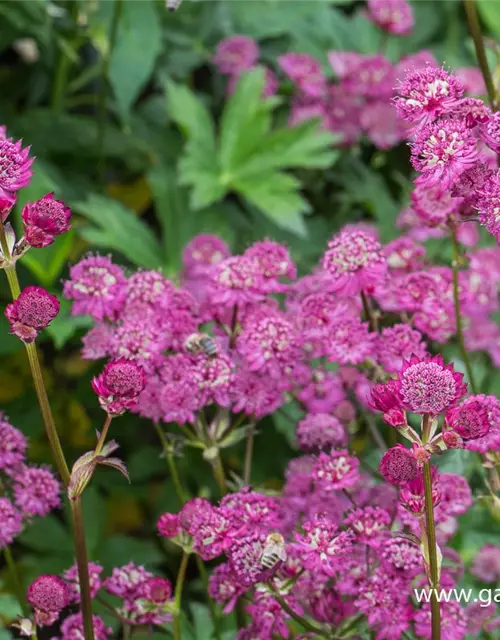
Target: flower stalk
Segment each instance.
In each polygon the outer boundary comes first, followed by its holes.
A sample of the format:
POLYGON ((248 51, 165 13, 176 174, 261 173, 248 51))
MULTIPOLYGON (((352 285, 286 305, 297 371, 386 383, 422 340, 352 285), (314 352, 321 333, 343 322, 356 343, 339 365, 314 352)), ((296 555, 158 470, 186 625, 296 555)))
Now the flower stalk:
POLYGON ((441 617, 440 604, 437 597, 437 591, 439 588, 439 569, 434 517, 434 512, 432 494, 432 481, 430 463, 426 462, 423 469, 424 479, 425 505, 425 513, 428 551, 430 570, 431 604, 431 616, 432 640, 441 640, 441 617))
POLYGON ((182 595, 183 586, 185 581, 187 567, 189 558, 189 553, 183 552, 180 565, 177 576, 174 599, 175 601, 175 610, 173 614, 173 630, 174 640, 181 640, 181 628, 180 619, 182 595))
POLYGON ((496 110, 496 93, 492 75, 488 63, 482 35, 481 28, 477 12, 476 0, 464 0, 464 6, 470 33, 473 40, 477 58, 487 91, 490 103, 493 109, 496 110))
POLYGON ((27 616, 29 612, 24 595, 24 590, 20 576, 13 556, 10 548, 8 545, 3 548, 4 558, 11 577, 17 600, 22 610, 24 616, 27 616))

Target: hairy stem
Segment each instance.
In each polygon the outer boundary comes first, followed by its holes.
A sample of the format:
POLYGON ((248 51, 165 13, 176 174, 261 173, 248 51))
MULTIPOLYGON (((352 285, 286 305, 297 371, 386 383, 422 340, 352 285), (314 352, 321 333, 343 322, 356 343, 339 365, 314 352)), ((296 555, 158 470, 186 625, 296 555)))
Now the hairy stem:
POLYGON ((174 640, 181 640, 181 632, 180 617, 181 609, 182 593, 189 557, 189 553, 183 552, 176 582, 174 598, 175 602, 175 611, 173 615, 173 630, 174 640))
POLYGON ((5 561, 11 577, 16 597, 25 617, 29 614, 29 609, 26 602, 24 588, 16 564, 9 546, 5 546, 3 550, 5 561))
POLYGON ((255 432, 255 424, 253 421, 248 427, 245 456, 243 480, 246 486, 250 484, 252 461, 253 457, 254 442, 255 432))
POLYGON ((107 435, 112 419, 111 415, 107 414, 106 419, 99 437, 95 450, 95 455, 100 454, 104 446, 107 435))
POLYGON ((477 58, 486 87, 490 104, 496 110, 496 101, 495 88, 492 75, 488 63, 482 35, 481 28, 477 12, 476 0, 464 0, 464 6, 470 34, 473 40, 477 58))
POLYGON ((459 261, 460 257, 458 243, 456 233, 456 229, 453 229, 451 233, 453 256, 452 261, 453 283, 453 295, 457 336, 458 344, 461 356, 466 368, 467 374, 471 388, 474 394, 478 393, 478 389, 475 380, 470 360, 465 344, 460 301, 459 278, 459 261))
POLYGON ((431 618, 432 640, 440 640, 441 636, 440 604, 437 597, 437 591, 439 588, 439 573, 437 547, 436 540, 432 491, 432 483, 430 463, 426 462, 423 469, 424 477, 425 505, 426 527, 428 542, 431 585, 430 586, 432 590, 431 595, 431 618))

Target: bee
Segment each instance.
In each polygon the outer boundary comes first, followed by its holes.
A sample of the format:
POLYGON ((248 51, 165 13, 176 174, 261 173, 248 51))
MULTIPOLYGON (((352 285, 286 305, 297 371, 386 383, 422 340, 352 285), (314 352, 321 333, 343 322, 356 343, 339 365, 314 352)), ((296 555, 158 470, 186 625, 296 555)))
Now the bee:
POLYGON ((184 346, 189 353, 198 353, 202 352, 209 357, 212 358, 216 357, 218 353, 218 348, 216 343, 209 335, 196 333, 189 336, 186 340, 184 346))
POLYGON ((177 10, 181 4, 183 0, 166 0, 166 7, 169 12, 173 12, 177 10))
POLYGON ((285 549, 285 544, 283 536, 280 533, 274 532, 268 535, 265 542, 265 546, 260 559, 260 565, 267 569, 271 569, 277 565, 279 561, 286 562, 287 556, 285 549))

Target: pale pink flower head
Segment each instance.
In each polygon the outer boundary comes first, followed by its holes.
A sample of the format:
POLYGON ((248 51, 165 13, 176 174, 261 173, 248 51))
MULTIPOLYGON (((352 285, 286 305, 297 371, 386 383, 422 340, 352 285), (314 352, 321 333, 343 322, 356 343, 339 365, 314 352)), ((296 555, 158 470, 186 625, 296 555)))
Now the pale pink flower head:
POLYGON ((56 613, 61 611, 69 604, 70 598, 70 593, 67 585, 58 575, 41 575, 32 582, 28 589, 26 597, 30 605, 45 612, 56 613))
POLYGON ((326 78, 322 69, 321 63, 313 57, 307 54, 297 53, 288 53, 278 57, 278 64, 284 72, 298 87, 304 94, 314 97, 320 97, 324 94, 326 87, 326 78))
POLYGON ((413 30, 414 24, 414 18, 412 9, 406 0, 368 0, 368 8, 370 16, 377 25, 384 30, 395 35, 404 35, 408 34, 413 30))
POLYGON ((498 582, 500 579, 500 545, 486 544, 478 551, 473 560, 470 572, 477 578, 484 582, 489 583, 498 582))
POLYGON ((0 497, 0 549, 12 543, 17 535, 22 531, 22 515, 13 505, 9 498, 4 497, 0 497))
POLYGON ((328 277, 327 281, 330 288, 342 295, 348 296, 357 294, 361 291, 370 291, 384 280, 387 272, 387 261, 383 255, 381 245, 373 236, 361 231, 342 231, 331 239, 322 261, 322 266, 328 277))
MULTIPOLYGON (((336 142, 339 146, 346 146, 351 145, 359 139, 362 133, 361 118, 365 103, 362 96, 349 93, 341 86, 338 85, 328 86, 327 101, 320 104, 320 109, 324 122, 325 127, 330 131, 335 134, 336 142)), ((318 117, 311 108, 311 117, 318 117)))
POLYGON ((153 574, 145 569, 144 566, 135 564, 134 561, 120 567, 115 567, 109 577, 104 580, 104 588, 111 594, 126 600, 134 599, 137 595, 138 591, 148 579, 152 578, 153 574))
POLYGON ((413 209, 421 222, 423 224, 433 227, 447 223, 451 214, 457 213, 461 204, 461 200, 453 197, 450 191, 441 189, 440 183, 431 187, 427 187, 423 185, 416 185, 411 195, 413 209))
POLYGON ((461 404, 452 408, 446 413, 445 420, 445 427, 459 434, 463 441, 473 440, 487 436, 491 426, 486 403, 481 402, 481 399, 475 396, 470 396, 461 404))
POLYGON ((109 355, 115 328, 104 322, 98 324, 90 329, 82 338, 82 348, 81 355, 83 359, 94 360, 102 359, 109 355))
POLYGON ((27 441, 22 432, 14 427, 9 423, 4 415, 0 413, 0 470, 9 475, 24 462, 27 448, 27 441))
POLYGON ((126 293, 126 279, 121 268, 111 262, 109 257, 89 255, 70 269, 70 279, 64 283, 64 297, 74 301, 72 311, 74 315, 90 315, 97 320, 101 320, 106 317, 112 318, 123 306, 126 293))
POLYGON ((186 276, 190 278, 197 277, 206 276, 211 267, 230 256, 230 251, 228 246, 220 237, 210 234, 200 234, 193 237, 184 248, 183 253, 183 265, 186 276))
MULTIPOLYGON (((61 625, 61 630, 62 640, 82 640, 85 636, 82 614, 79 612, 71 615, 66 618, 61 625)), ((112 633, 112 629, 106 625, 100 616, 93 615, 92 619, 94 636, 95 640, 108 640, 112 633)))
POLYGON ((465 92, 473 96, 481 96, 486 94, 486 88, 481 70, 476 67, 463 67, 455 69, 454 74, 463 85, 465 92))
POLYGON ((143 368, 134 361, 122 358, 107 363, 102 373, 97 377, 92 380, 92 387, 98 396, 101 407, 110 415, 119 415, 136 405, 139 396, 145 387, 146 377, 143 368))
POLYGON ((433 357, 426 357, 422 359, 415 356, 406 361, 398 377, 398 392, 402 406, 413 413, 422 414, 438 415, 447 411, 456 405, 467 393, 467 385, 463 380, 463 374, 456 372, 452 364, 445 365, 441 354, 433 357))
POLYGON ((392 96, 395 79, 395 71, 394 66, 390 60, 381 54, 373 55, 362 55, 358 66, 356 67, 342 79, 342 87, 348 92, 357 96, 362 96, 375 99, 388 99, 392 96))
POLYGON ((496 171, 485 180, 481 188, 477 191, 474 206, 478 213, 479 222, 495 237, 496 241, 500 243, 500 172, 496 171))
POLYGON ((360 478, 358 469, 359 467, 359 460, 351 455, 347 450, 342 450, 338 451, 332 450, 329 454, 323 453, 319 455, 313 468, 313 476, 326 490, 331 491, 350 488, 356 485, 360 478))
POLYGON ((202 354, 197 358, 192 369, 191 390, 191 394, 196 396, 200 407, 208 404, 215 403, 226 408, 231 404, 230 392, 232 388, 234 377, 234 364, 230 357, 223 353, 219 353, 213 357, 208 357, 202 354))
POLYGON ((397 324, 391 327, 385 327, 378 336, 377 346, 378 360, 387 372, 394 373, 400 371, 404 361, 414 355, 420 358, 424 358, 428 354, 427 349, 420 332, 412 328, 407 324, 397 324))
POLYGON ((290 256, 287 246, 268 239, 253 244, 245 251, 244 255, 255 262, 257 273, 262 276, 266 291, 273 292, 280 292, 284 287, 277 282, 281 278, 295 279, 297 274, 296 267, 290 256))
POLYGON ((239 596, 245 592, 245 586, 241 584, 238 577, 232 568, 228 563, 224 563, 217 566, 212 572, 209 579, 208 592, 209 596, 218 603, 224 605, 223 614, 229 614, 233 609, 237 602, 239 596))
MULTIPOLYGON (((462 640, 466 637, 467 631, 467 614, 465 610, 458 601, 451 600, 447 602, 442 602, 441 607, 441 640, 462 640)), ((414 619, 415 631, 418 637, 425 638, 432 638, 431 605, 426 602, 415 614, 414 619)))
POLYGON ((397 445, 388 450, 382 458, 379 468, 380 472, 389 483, 395 486, 401 486, 415 479, 418 473, 418 464, 413 452, 402 445, 397 445))
POLYGON ((427 65, 425 68, 419 68, 408 73, 398 88, 398 95, 395 99, 395 103, 398 114, 401 118, 409 122, 418 122, 422 124, 427 124, 432 122, 441 115, 452 112, 458 101, 463 96, 464 88, 461 82, 454 76, 448 73, 445 69, 427 65))
POLYGON ((17 299, 7 305, 5 310, 5 314, 11 325, 11 333, 17 336, 26 343, 34 342, 40 330, 46 328, 57 315, 59 311, 60 305, 58 299, 39 286, 28 286, 22 291, 17 299))
POLYGON ((21 213, 24 225, 24 234, 26 242, 32 247, 41 248, 49 245, 53 243, 56 236, 68 231, 70 227, 71 210, 62 201, 54 198, 54 193, 49 193, 39 200, 35 202, 30 202, 25 205, 21 213))
MULTIPOLYGON (((78 569, 76 562, 74 565, 64 572, 63 577, 67 584, 70 594, 71 601, 76 604, 80 603, 80 587, 78 569)), ((101 573, 103 572, 103 566, 93 562, 88 562, 88 568, 90 587, 90 593, 92 598, 95 598, 102 585, 101 573)))
POLYGON ((235 304, 242 304, 255 301, 261 299, 263 296, 262 286, 263 288, 262 276, 258 273, 255 261, 245 256, 232 256, 220 262, 214 266, 211 272, 211 290, 210 301, 215 305, 221 304, 225 306, 231 306, 235 304))
POLYGON ((28 466, 15 476, 14 493, 15 502, 17 506, 23 513, 27 517, 39 516, 44 517, 53 509, 60 507, 61 503, 60 495, 61 491, 61 485, 52 472, 47 469, 28 466))
POLYGON ((491 149, 497 154, 500 150, 500 113, 494 111, 481 128, 481 136, 488 146, 491 149))
POLYGON ((328 414, 320 413, 309 414, 298 423, 296 433, 299 444, 302 450, 307 451, 318 449, 328 449, 345 446, 347 439, 346 433, 343 425, 336 417, 328 414))
POLYGON ((243 71, 252 68, 257 62, 259 55, 259 50, 257 42, 251 38, 243 35, 234 35, 219 42, 214 56, 213 61, 218 67, 220 72, 224 74, 234 75, 238 75, 243 71))
POLYGON ((401 236, 386 245, 383 250, 386 257, 389 269, 398 272, 407 272, 420 269, 423 265, 423 258, 425 255, 425 247, 408 236, 401 236))
POLYGON ((0 188, 2 191, 15 192, 28 185, 32 174, 31 168, 34 158, 29 158, 30 147, 22 149, 22 140, 15 142, 10 137, 0 141, 0 188))
POLYGON ((365 104, 361 112, 360 122, 368 137, 378 149, 386 150, 390 149, 406 139, 408 132, 408 125, 398 117, 392 105, 385 100, 377 100, 365 104))
POLYGON ((442 190, 450 189, 461 174, 475 163, 479 155, 475 136, 462 120, 455 119, 437 121, 422 127, 417 133, 414 140, 410 145, 412 154, 411 161, 414 167, 420 174, 414 183, 432 187, 438 184, 442 190))

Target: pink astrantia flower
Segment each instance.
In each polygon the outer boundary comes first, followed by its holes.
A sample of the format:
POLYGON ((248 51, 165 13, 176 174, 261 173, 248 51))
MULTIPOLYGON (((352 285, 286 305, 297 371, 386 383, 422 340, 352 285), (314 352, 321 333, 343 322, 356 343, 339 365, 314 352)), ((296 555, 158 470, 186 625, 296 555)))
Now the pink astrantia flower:
POLYGON ((369 406, 382 412, 384 421, 388 424, 395 427, 405 425, 406 421, 405 413, 402 407, 398 392, 399 388, 396 380, 391 380, 384 384, 375 384, 371 390, 369 402, 369 406))
POLYGON ((407 449, 402 445, 397 445, 387 451, 382 458, 379 468, 381 473, 390 484, 397 486, 403 485, 411 481, 416 478, 418 471, 418 466, 417 461, 412 451, 407 449))
POLYGON ((67 585, 61 578, 56 575, 41 575, 32 582, 28 589, 26 597, 29 603, 35 608, 46 612, 55 613, 59 612, 69 604, 70 598, 69 590, 67 585))
POLYGON ((4 415, 0 413, 0 470, 9 475, 24 462, 27 446, 27 440, 23 434, 9 423, 4 415))
POLYGON ((351 94, 376 99, 388 99, 392 96, 395 79, 395 73, 394 66, 390 60, 381 54, 374 55, 361 55, 359 59, 359 64, 353 67, 342 79, 342 87, 351 94))
POLYGON ((321 514, 310 520, 306 521, 302 527, 304 533, 295 533, 295 541, 291 546, 299 555, 305 568, 315 573, 321 573, 331 576, 342 566, 343 558, 352 550, 353 534, 349 532, 340 532, 337 526, 329 520, 327 516, 321 514))
POLYGON ((332 450, 329 454, 321 453, 318 457, 313 469, 313 476, 323 486, 328 490, 338 490, 350 488, 356 485, 359 480, 359 474, 358 470, 359 464, 359 460, 351 455, 345 450, 336 451, 332 450))
POLYGON ((222 40, 218 45, 213 60, 218 67, 220 72, 224 74, 234 75, 238 75, 243 71, 252 68, 257 62, 259 55, 259 50, 257 42, 251 38, 243 35, 235 35, 222 40))
POLYGON ((266 291, 273 292, 278 292, 284 290, 277 281, 281 278, 295 279, 297 274, 296 267, 290 256, 287 247, 279 243, 266 239, 266 240, 254 243, 245 251, 244 255, 254 261, 256 266, 256 272, 263 278, 266 291))
POLYGON ((226 243, 220 237, 210 234, 200 234, 193 237, 184 248, 183 253, 183 265, 185 275, 190 278, 206 276, 212 266, 220 262, 230 256, 230 251, 226 243))
POLYGON ((30 147, 22 149, 22 140, 15 142, 9 137, 0 141, 0 190, 10 192, 14 192, 28 185, 32 174, 31 168, 34 158, 29 158, 30 147))
POLYGON ((485 163, 477 161, 473 166, 462 173, 452 188, 451 193, 452 197, 465 198, 467 202, 474 206, 480 193, 486 182, 494 173, 485 163))
POLYGON ((386 257, 389 269, 394 271, 403 272, 418 270, 424 265, 422 259, 425 255, 425 247, 418 243, 413 238, 406 236, 402 236, 384 246, 383 252, 386 257))
POLYGON ((366 506, 368 507, 358 508, 350 512, 344 523, 348 525, 355 535, 357 539, 377 549, 387 537, 385 534, 388 533, 391 523, 391 517, 387 510, 378 507, 366 506))
POLYGON ((387 540, 382 549, 382 557, 386 569, 397 574, 402 574, 412 578, 424 570, 423 559, 420 548, 414 543, 407 539, 402 537, 387 540))
POLYGON ((336 85, 328 87, 326 102, 321 102, 321 108, 320 113, 315 113, 310 106, 310 117, 317 117, 321 115, 325 127, 330 131, 335 134, 338 146, 348 146, 353 144, 360 138, 362 133, 361 118, 365 104, 362 97, 355 94, 347 93, 343 87, 336 85))
POLYGON ((451 113, 464 92, 464 88, 461 82, 454 76, 448 73, 445 69, 432 66, 428 66, 409 72, 398 87, 398 95, 395 99, 396 108, 399 116, 408 122, 426 124, 430 123, 443 114, 451 113))
POLYGON ((224 605, 223 614, 229 614, 234 608, 238 599, 245 591, 245 586, 240 583, 237 575, 229 564, 224 563, 214 568, 210 576, 208 590, 209 596, 214 599, 217 603, 224 605))
POLYGON ((324 75, 321 64, 318 60, 307 54, 297 53, 288 53, 278 57, 278 64, 284 72, 298 87, 302 92, 313 97, 321 97, 325 91, 326 85, 326 78, 324 75))
POLYGON ((262 285, 262 277, 258 274, 255 262, 251 259, 245 256, 232 256, 220 262, 213 267, 211 274, 211 302, 215 305, 219 304, 231 306, 237 304, 251 302, 263 298, 262 285))
POLYGON ((178 514, 165 513, 158 519, 157 526, 158 534, 163 537, 170 538, 176 537, 181 533, 182 529, 179 516, 178 514))
MULTIPOLYGON (((400 501, 404 509, 417 516, 422 515, 425 511, 425 495, 423 473, 419 471, 413 479, 402 486, 400 490, 400 501)), ((431 467, 432 500, 434 508, 440 503, 441 497, 438 474, 435 467, 431 467)))
POLYGON ((370 291, 375 285, 379 284, 384 280, 387 269, 387 263, 380 244, 374 237, 362 231, 342 231, 331 239, 322 261, 322 266, 328 277, 327 281, 330 288, 342 295, 350 296, 365 290, 370 291))
POLYGON ((421 222, 425 225, 432 227, 438 226, 447 223, 450 215, 458 212, 461 202, 448 191, 443 191, 439 184, 432 187, 427 187, 423 185, 416 185, 411 195, 413 209, 421 222))
POLYGON ((473 560, 470 572, 481 581, 488 583, 498 582, 500 579, 500 545, 486 544, 478 551, 473 560))
POLYGON ((11 333, 17 336, 26 343, 34 342, 40 330, 46 328, 57 315, 59 311, 60 305, 58 299, 39 286, 28 286, 20 294, 18 298, 8 305, 5 310, 5 314, 11 325, 11 333))
POLYGON ((360 118, 360 122, 368 137, 377 148, 384 150, 390 149, 398 144, 406 138, 408 134, 408 125, 398 117, 392 105, 382 100, 368 103, 363 107, 360 118))
POLYGON ((346 445, 346 433, 343 425, 337 418, 328 414, 320 413, 315 414, 309 414, 297 424, 297 429, 296 434, 301 449, 308 451, 318 449, 330 449, 336 447, 341 447, 346 445))
POLYGON ((377 343, 378 360, 387 372, 394 373, 400 371, 404 360, 414 355, 419 358, 424 358, 427 354, 427 349, 420 332, 412 328, 406 324, 397 324, 391 327, 385 327, 379 335, 377 343))
POLYGON ((145 385, 146 379, 144 371, 142 367, 133 361, 123 359, 119 359, 108 363, 101 374, 92 380, 92 387, 98 396, 101 407, 110 415, 119 415, 126 410, 131 408, 136 405, 139 395, 143 390, 145 385))
POLYGON ((215 402, 221 406, 226 407, 230 405, 230 393, 234 377, 234 364, 230 357, 223 353, 219 353, 214 357, 208 357, 201 353, 197 358, 192 369, 191 394, 193 391, 193 384, 196 391, 199 404, 201 406, 215 402))
MULTIPOLYGON (((69 591, 69 595, 72 603, 76 604, 80 603, 80 587, 78 569, 76 562, 73 566, 64 572, 63 577, 67 584, 69 591)), ((95 598, 102 585, 101 573, 103 572, 103 567, 97 563, 89 562, 88 565, 88 569, 90 585, 90 590, 91 598, 95 598)))
POLYGON ((103 584, 105 589, 111 594, 124 599, 133 599, 136 595, 139 588, 149 579, 154 576, 141 565, 131 562, 123 566, 114 568, 110 577, 106 578, 103 584))
POLYGON ((445 365, 442 356, 420 358, 414 357, 404 363, 403 367, 398 377, 398 392, 402 405, 408 410, 418 414, 425 414, 438 415, 454 407, 467 392, 467 384, 463 382, 463 374, 456 372, 451 364, 445 365))
MULTIPOLYGON (((442 640, 463 640, 467 632, 467 614, 458 601, 452 601, 441 603, 441 636, 442 640)), ((415 614, 414 620, 415 624, 415 631, 417 635, 423 638, 431 638, 432 634, 431 625, 431 605, 426 603, 415 614)))
POLYGON ((27 517, 40 516, 42 517, 46 515, 53 509, 60 507, 61 503, 60 495, 61 491, 61 487, 59 482, 51 471, 45 468, 25 467, 22 471, 15 476, 14 493, 14 497, 16 505, 23 513, 27 517))
POLYGON ((264 582, 272 576, 275 568, 271 569, 266 569, 261 562, 262 556, 266 547, 268 534, 265 531, 253 530, 247 534, 239 536, 235 538, 234 542, 228 551, 228 559, 230 567, 238 579, 238 583, 247 589, 258 582, 264 582))
POLYGON ((122 308, 126 290, 126 280, 121 268, 116 265, 107 257, 89 255, 70 269, 70 279, 64 283, 64 296, 73 301, 73 315, 90 314, 95 320, 101 320, 106 317, 112 318, 116 312, 122 308))
POLYGON ((491 426, 487 409, 487 405, 475 396, 470 396, 460 405, 452 408, 446 413, 445 420, 445 427, 459 434, 464 441, 477 439, 486 436, 489 431, 491 426))
POLYGON ((375 335, 369 331, 368 323, 361 322, 359 318, 349 318, 335 323, 328 335, 329 342, 326 354, 330 361, 337 362, 341 364, 351 364, 355 365, 364 362, 366 359, 375 355, 375 335))
POLYGON ((236 371, 231 393, 233 397, 232 411, 235 413, 242 411, 257 418, 261 418, 266 415, 270 415, 280 407, 285 401, 284 395, 279 385, 279 380, 273 385, 269 379, 257 373, 252 372, 243 368, 236 371))
POLYGON ((110 349, 114 331, 113 327, 104 322, 96 325, 82 338, 82 350, 81 354, 83 359, 94 360, 102 359, 109 355, 110 355, 110 349))
POLYGON ((0 497, 0 549, 12 543, 17 535, 21 532, 22 526, 22 518, 21 513, 17 510, 9 499, 5 497, 0 497))
POLYGON ((496 396, 479 394, 474 396, 486 409, 489 418, 490 428, 486 436, 469 441, 465 444, 467 449, 483 453, 500 450, 500 402, 496 396))
POLYGON ((414 140, 410 145, 412 154, 411 161, 415 169, 421 173, 414 183, 431 187, 439 184, 443 190, 451 188, 458 177, 475 163, 479 155, 477 148, 476 139, 464 122, 460 120, 451 119, 440 121, 423 126, 417 133, 414 140))
POLYGON ((24 234, 27 244, 33 247, 39 248, 47 246, 53 243, 56 236, 68 231, 70 227, 71 210, 63 202, 54 198, 54 193, 49 193, 39 200, 25 205, 21 213, 24 225, 24 234))
MULTIPOLYGON (((76 613, 67 617, 61 625, 61 640, 82 640, 85 636, 82 615, 81 613, 76 613)), ((108 640, 112 633, 112 629, 106 626, 103 620, 98 616, 94 615, 92 619, 94 635, 95 640, 108 640)))
POLYGON ((481 127, 481 136, 488 146, 491 149, 497 154, 500 150, 500 114, 495 111, 481 127))
POLYGON ((500 172, 497 171, 485 180, 483 185, 477 192, 474 206, 477 210, 480 223, 494 236, 496 240, 500 243, 500 172))
POLYGON ((368 7, 370 16, 376 24, 388 32, 397 35, 405 35, 411 32, 414 26, 413 10, 406 0, 368 0, 368 7))

